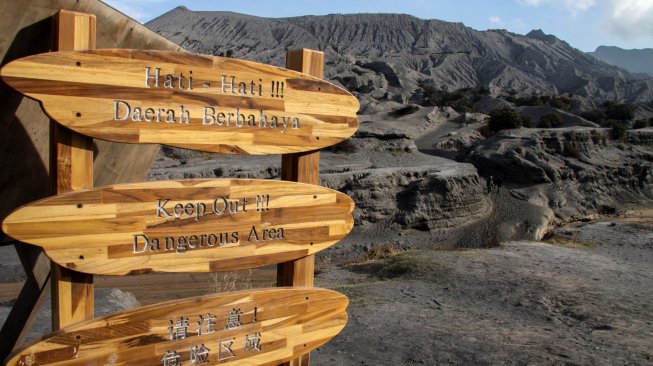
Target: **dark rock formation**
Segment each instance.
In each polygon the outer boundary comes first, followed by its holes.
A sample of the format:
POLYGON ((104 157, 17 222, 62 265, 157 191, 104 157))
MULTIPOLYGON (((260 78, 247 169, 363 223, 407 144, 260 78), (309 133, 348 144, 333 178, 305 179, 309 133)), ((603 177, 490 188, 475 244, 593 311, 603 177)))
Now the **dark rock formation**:
POLYGON ((476 170, 470 165, 451 164, 450 166, 424 166, 420 167, 368 169, 360 171, 326 175, 321 179, 324 185, 334 188, 351 196, 357 204, 356 213, 356 224, 364 226, 368 224, 398 225, 402 229, 432 230, 438 228, 448 228, 464 225, 488 215, 491 210, 491 205, 486 196, 476 170))
MULTIPOLYGON (((474 164, 483 176, 492 176, 521 187, 530 187, 548 183, 542 190, 543 206, 552 208, 561 219, 597 213, 614 213, 625 203, 635 204, 643 200, 653 199, 653 130, 629 130, 623 140, 612 140, 609 129, 578 128, 546 130, 534 129, 523 129, 500 132, 490 138, 471 147, 464 155, 464 159, 474 164)), ((532 192, 525 195, 533 199, 532 192)))

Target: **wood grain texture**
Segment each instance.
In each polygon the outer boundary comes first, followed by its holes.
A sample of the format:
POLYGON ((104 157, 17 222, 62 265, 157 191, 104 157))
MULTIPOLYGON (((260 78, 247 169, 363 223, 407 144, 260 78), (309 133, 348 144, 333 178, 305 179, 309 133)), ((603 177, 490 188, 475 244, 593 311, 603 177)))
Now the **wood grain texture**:
MULTIPOLYGON (((51 121, 51 133, 50 138, 51 148, 50 175, 51 191, 54 195, 93 187, 93 139, 70 130, 51 121)), ((56 330, 68 325, 93 318, 94 314, 94 294, 93 275, 72 271, 55 264, 51 264, 51 287, 52 329, 56 330)), ((92 14, 61 10, 53 18, 54 49, 61 51, 70 51, 94 48, 96 44, 96 17, 92 14)))
POLYGON ((221 294, 177 300, 124 312, 73 325, 53 334, 13 355, 6 364, 11 366, 18 365, 163 365, 162 359, 176 352, 182 365, 190 365, 191 348, 205 346, 209 350, 206 365, 274 365, 307 353, 332 339, 343 329, 347 321, 348 299, 343 295, 332 290, 301 288, 278 288, 221 294), (230 314, 239 314, 237 323, 227 321, 230 314), (212 333, 207 333, 209 317, 213 317, 212 333))
MULTIPOLYGON (((95 14, 97 18, 97 46, 103 48, 111 47, 180 50, 179 46, 165 39, 98 0, 22 0, 18 1, 0 1, 0 59, 3 65, 12 60, 29 55, 50 51, 52 47, 52 16, 61 9, 66 9, 95 14)), ((39 103, 15 91, 4 83, 0 84, 0 144, 3 148, 3 157, 0 161, 0 170, 12 174, 0 174, 0 187, 3 197, 0 207, 0 218, 5 217, 10 211, 23 204, 49 195, 48 179, 50 147, 48 139, 50 129, 49 122, 39 103)), ((34 246, 16 243, 16 249, 26 269, 27 277, 25 285, 0 333, 0 360, 4 359, 16 342, 20 345, 22 336, 27 333, 41 303, 50 296, 49 282, 50 260, 34 246), (33 257, 28 261, 23 261, 23 257, 33 257)), ((103 168, 94 170, 95 183, 110 184, 118 182, 143 181, 159 149, 158 145, 121 144, 97 140, 94 146, 96 165, 103 168)), ((0 245, 5 245, 8 241, 4 234, 0 232, 0 245)))
MULTIPOLYGON (((282 179, 284 180, 319 185, 319 174, 320 152, 316 151, 286 154, 282 155, 282 179)), ((311 255, 292 261, 280 263, 277 267, 277 286, 306 286, 313 287, 314 281, 315 255, 311 255)), ((308 49, 289 50, 286 55, 286 67, 315 77, 320 79, 324 78, 324 52, 308 49)), ((306 353, 300 357, 287 362, 282 366, 310 366, 310 353, 306 353)))
POLYGON ((5 82, 25 94, 42 102, 47 113, 60 123, 84 135, 112 141, 132 143, 155 143, 197 150, 235 154, 270 154, 309 151, 336 144, 352 135, 358 127, 358 100, 346 91, 325 81, 297 72, 262 64, 227 58, 180 53, 113 49, 78 52, 58 52, 27 57, 5 65, 1 72, 5 82))
MULTIPOLYGON (((61 9, 72 10, 96 15, 97 23, 96 44, 98 48, 132 48, 177 51, 181 50, 179 46, 167 40, 102 2, 95 0, 22 0, 18 1, 0 1, 0 59, 2 65, 19 58, 52 50, 52 35, 51 16, 61 9)), ((3 157, 0 161, 0 170, 12 174, 0 174, 0 189, 4 197, 0 204, 0 220, 16 207, 49 195, 48 175, 50 147, 48 143, 49 120, 38 102, 21 94, 5 84, 0 82, 0 144, 3 148, 3 157)), ((97 140, 94 145, 96 169, 94 175, 96 185, 143 181, 159 149, 159 145, 125 144, 97 140)), ((0 241, 5 235, 0 232, 0 241)))
MULTIPOLYGON (((305 152, 288 154, 282 155, 282 166, 281 179, 289 181, 319 185, 319 175, 320 151, 305 152)), ((288 262, 279 263, 277 273, 277 286, 312 286, 314 282, 314 256, 311 255, 303 258, 288 262)), ((290 50, 286 56, 286 67, 319 78, 323 78, 324 74, 324 54, 318 51, 307 49, 290 50)))
POLYGON ((348 196, 325 187, 282 181, 234 179, 211 179, 150 182, 118 185, 59 195, 32 203, 13 212, 3 222, 3 231, 18 240, 41 246, 52 260, 67 268, 86 273, 119 275, 152 272, 201 272, 243 269, 278 263, 307 256, 332 245, 348 234, 353 226, 353 201, 348 196))

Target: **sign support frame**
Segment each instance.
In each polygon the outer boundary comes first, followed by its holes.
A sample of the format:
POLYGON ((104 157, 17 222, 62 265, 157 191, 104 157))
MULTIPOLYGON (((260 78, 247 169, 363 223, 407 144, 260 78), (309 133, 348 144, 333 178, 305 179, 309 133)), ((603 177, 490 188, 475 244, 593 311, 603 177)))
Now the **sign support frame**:
MULTIPOLYGON (((48 259, 40 248, 16 242, 15 247, 27 277, 26 281, 0 332, 0 360, 2 360, 21 344, 31 327, 44 300, 50 287, 51 291, 53 330, 76 322, 93 318, 94 313, 93 304, 94 299, 93 276, 62 269, 48 259), (60 300, 67 296, 65 301, 60 300), (54 282, 53 275, 57 278, 54 282)), ((59 125, 55 121, 51 121, 50 162, 50 189, 52 194, 93 187, 93 139, 74 133, 59 125)), ((96 15, 71 11, 61 9, 51 17, 52 29, 52 49, 57 50, 74 50, 96 48, 96 15)))
MULTIPOLYGON (((281 179, 292 181, 319 185, 319 172, 320 150, 307 152, 282 155, 282 162, 281 179)), ((277 264, 277 286, 297 286, 314 287, 314 277, 315 255, 311 255, 294 261, 277 264)), ((307 49, 289 50, 286 55, 286 68, 324 79, 324 53, 319 51, 307 49)), ((310 366, 310 353, 306 353, 300 357, 282 365, 286 366, 310 366)))
MULTIPOLYGON (((51 120, 50 149, 50 189, 52 194, 59 194, 76 190, 89 189, 93 187, 93 139, 72 131, 51 120)), ((51 263, 51 285, 52 327, 53 331, 78 322, 94 318, 94 296, 93 275, 72 271, 60 266, 55 263, 51 263)), ((92 49, 96 47, 96 15, 63 10, 60 10, 53 18, 53 49, 57 51, 92 49)))
MULTIPOLYGON (((3 327, 2 336, 9 330, 13 332, 5 338, 6 344, 0 350, 0 357, 4 358, 27 333, 47 290, 50 285, 52 308, 52 331, 56 330, 94 317, 94 294, 93 275, 73 271, 47 260, 41 250, 21 244, 16 244, 20 259, 28 274, 28 278, 12 312, 16 311, 18 318, 3 327)), ((52 195, 93 188, 93 171, 94 149, 93 139, 66 128, 50 120, 50 191, 52 195)), ((96 15, 63 10, 59 10, 52 18, 53 51, 69 51, 94 49, 96 45, 96 15)), ((281 155, 281 176, 282 180, 319 185, 319 170, 320 150, 281 155)), ((277 265, 277 287, 295 286, 314 287, 315 255, 277 265)), ((316 50, 301 49, 287 51, 286 68, 324 79, 324 53, 316 50)), ((284 364, 290 366, 310 366, 310 352, 284 364)))

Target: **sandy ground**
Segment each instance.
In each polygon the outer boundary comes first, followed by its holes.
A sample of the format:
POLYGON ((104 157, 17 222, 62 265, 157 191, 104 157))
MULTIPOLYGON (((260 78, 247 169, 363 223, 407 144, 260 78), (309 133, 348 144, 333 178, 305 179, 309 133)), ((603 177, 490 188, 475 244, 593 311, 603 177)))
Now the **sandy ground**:
POLYGON ((342 334, 313 354, 315 364, 324 365, 564 365, 653 365, 653 232, 647 224, 597 222, 559 230, 553 240, 556 244, 533 242, 508 242, 497 248, 453 251, 423 251, 414 253, 416 266, 428 267, 391 279, 382 279, 368 273, 353 274, 344 268, 320 273, 317 285, 338 289, 350 297, 350 321, 342 334))
MULTIPOLYGON (((604 222, 583 223, 558 229, 550 242, 507 242, 496 248, 447 251, 415 250, 384 258, 344 265, 322 265, 316 277, 317 285, 341 291, 350 297, 350 319, 344 331, 333 340, 313 353, 313 365, 648 365, 653 363, 653 231, 648 213, 604 222), (396 258, 406 259, 397 268, 396 258)), ((121 298, 133 306, 130 296, 106 293, 115 287, 134 294, 138 303, 147 304, 170 299, 170 293, 182 297, 211 292, 218 286, 235 282, 235 286, 270 286, 275 272, 269 268, 250 273, 241 271, 235 280, 188 274, 121 277, 101 277, 97 279, 98 297, 107 298, 108 309, 117 310, 121 298)), ((13 292, 5 290, 17 284, 3 284, 0 317, 4 318, 8 312, 13 292)), ((35 329, 31 337, 47 331, 48 315, 42 315, 37 322, 41 329, 35 329)))

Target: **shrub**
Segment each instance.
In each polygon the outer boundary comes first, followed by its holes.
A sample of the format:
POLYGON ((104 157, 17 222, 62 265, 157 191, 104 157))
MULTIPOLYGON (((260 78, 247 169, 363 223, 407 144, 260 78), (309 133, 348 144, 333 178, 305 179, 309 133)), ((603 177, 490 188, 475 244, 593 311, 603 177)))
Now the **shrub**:
POLYGON ((568 110, 571 104, 571 100, 569 98, 565 97, 555 97, 555 96, 550 99, 549 104, 552 107, 563 110, 568 110))
POLYGON ((563 122, 563 120, 558 114, 552 113, 547 113, 549 114, 542 115, 539 120, 538 127, 543 128, 553 128, 561 126, 563 122))
POLYGON ((645 128, 650 126, 650 121, 643 119, 639 119, 634 122, 633 129, 638 129, 645 128))
POLYGON ((379 266, 378 270, 375 274, 380 277, 385 278, 393 278, 402 276, 413 277, 422 277, 429 269, 429 261, 413 252, 404 252, 393 256, 389 257, 382 261, 381 266, 379 266))
POLYGON ((626 127, 624 123, 615 121, 612 125, 611 133, 611 137, 616 140, 620 140, 624 138, 626 133, 626 127))
POLYGON ((523 119, 514 109, 510 108, 502 108, 498 109, 495 109, 490 112, 490 118, 488 124, 491 131, 494 132, 505 129, 513 129, 521 127, 523 124, 523 119))
POLYGON ((603 139, 601 135, 595 130, 591 130, 591 139, 594 144, 597 145, 602 142, 603 139))
POLYGON ((580 152, 574 145, 569 142, 565 142, 563 146, 563 154, 564 156, 573 158, 580 161, 582 157, 581 153, 580 152))
POLYGON ((425 99, 435 106, 439 106, 441 107, 447 105, 449 98, 449 93, 445 88, 437 89, 433 83, 433 80, 419 80, 418 84, 423 90, 425 99))
POLYGON ((432 80, 428 79, 418 80, 418 85, 422 88, 425 101, 431 105, 442 107, 449 106, 460 113, 469 112, 473 111, 473 104, 481 99, 482 95, 489 94, 489 88, 482 86, 478 88, 472 88, 468 87, 459 89, 453 92, 449 92, 446 87, 436 88, 432 80))
POLYGON ((395 278, 399 277, 416 278, 424 279, 434 270, 434 266, 428 258, 420 252, 416 251, 398 252, 393 252, 385 254, 377 258, 373 258, 363 263, 357 264, 350 264, 350 268, 360 271, 369 273, 381 278, 395 278))
POLYGON ((626 104, 611 104, 613 103, 607 105, 605 109, 605 113, 609 118, 617 120, 625 120, 630 121, 635 117, 634 108, 632 105, 626 104))
POLYGON ((503 98, 519 106, 543 106, 547 105, 557 109, 568 110, 571 105, 572 100, 570 98, 562 96, 558 96, 540 95, 532 94, 528 96, 522 96, 518 97, 514 94, 510 94, 510 93, 503 98))
POLYGON ((532 95, 528 97, 519 97, 514 100, 514 103, 518 106, 543 106, 544 102, 540 97, 535 95, 532 95))
POLYGON ((591 121, 595 123, 601 124, 608 118, 602 110, 595 109, 590 111, 584 112, 581 113, 580 116, 585 119, 591 121))

